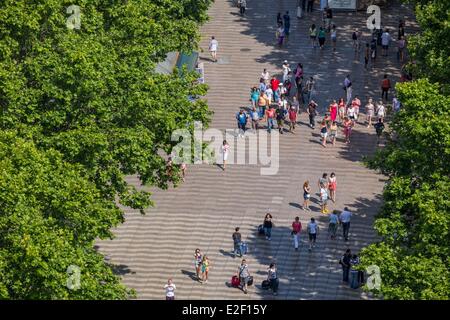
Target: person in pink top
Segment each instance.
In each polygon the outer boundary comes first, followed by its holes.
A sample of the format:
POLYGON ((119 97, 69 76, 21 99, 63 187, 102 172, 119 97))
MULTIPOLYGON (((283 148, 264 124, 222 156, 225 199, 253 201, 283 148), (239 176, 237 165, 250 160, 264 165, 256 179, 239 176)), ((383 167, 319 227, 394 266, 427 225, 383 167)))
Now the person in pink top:
POLYGON ((331 120, 332 122, 336 121, 337 116, 338 112, 338 106, 336 100, 333 100, 332 104, 330 105, 329 109, 331 120))
POLYGON ((355 121, 359 120, 358 119, 359 112, 361 104, 361 102, 357 95, 356 95, 354 99, 352 101, 352 105, 354 106, 355 110, 355 121))
POLYGON ((294 246, 295 250, 298 250, 299 238, 300 233, 302 229, 302 225, 300 221, 299 222, 299 217, 296 217, 293 223, 292 224, 292 230, 291 234, 293 235, 294 241, 294 246))
POLYGON ((334 204, 335 203, 336 197, 336 189, 337 185, 336 176, 334 172, 332 172, 329 177, 328 181, 330 196, 330 197, 334 204))
POLYGON ((293 133, 295 132, 293 132, 295 129, 295 125, 297 121, 297 111, 295 107, 295 106, 292 105, 289 109, 288 114, 289 119, 290 123, 290 127, 289 131, 293 133))

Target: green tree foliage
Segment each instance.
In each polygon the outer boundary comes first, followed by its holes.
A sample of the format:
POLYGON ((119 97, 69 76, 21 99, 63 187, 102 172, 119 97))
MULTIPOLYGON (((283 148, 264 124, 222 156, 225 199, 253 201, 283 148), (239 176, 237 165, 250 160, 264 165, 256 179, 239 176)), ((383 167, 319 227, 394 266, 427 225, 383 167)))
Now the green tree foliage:
POLYGON ((391 177, 383 193, 384 203, 382 209, 375 222, 375 227, 382 239, 380 243, 373 244, 363 250, 361 259, 363 267, 374 264, 380 266, 382 281, 380 292, 386 299, 450 299, 450 166, 450 123, 447 118, 450 107, 450 97, 440 93, 440 84, 431 84, 426 78, 416 81, 397 85, 398 96, 403 105, 399 113, 395 115, 391 124, 392 132, 387 146, 376 154, 369 164, 372 168, 380 169, 391 177))
POLYGON ((3 0, 0 5, 0 166, 2 172, 0 184, 0 298, 25 299, 124 299, 131 293, 121 285, 102 255, 93 250, 94 239, 111 237, 110 228, 123 221, 123 214, 115 201, 141 210, 152 204, 149 193, 137 190, 125 182, 125 175, 138 175, 144 184, 166 188, 170 182, 177 184, 179 179, 176 174, 168 175, 164 153, 170 153, 176 142, 171 140, 172 131, 182 128, 193 128, 194 121, 201 121, 206 127, 211 115, 203 98, 192 101, 188 97, 201 97, 206 94, 207 86, 197 83, 197 73, 180 70, 168 75, 154 74, 155 66, 171 51, 189 52, 197 48, 199 37, 198 25, 207 20, 206 11, 212 0, 3 0), (68 265, 80 266, 82 287, 77 291, 66 288, 68 265), (66 11, 71 4, 81 7, 80 29, 69 29, 65 23, 71 14, 66 11))
POLYGON ((165 188, 171 179, 167 174, 165 159, 161 155, 161 151, 168 153, 175 143, 171 141, 171 133, 176 129, 201 120, 206 126, 210 117, 205 100, 188 101, 188 96, 204 96, 207 86, 197 84, 195 74, 181 71, 170 75, 156 75, 153 68, 171 51, 189 51, 195 48, 199 38, 198 25, 206 20, 206 9, 211 1, 176 0, 80 0, 75 3, 81 7, 81 28, 69 30, 66 25, 68 5, 74 4, 72 0, 5 0, 0 7, 0 82, 1 128, 6 129, 21 128, 20 132, 31 130, 37 146, 44 149, 53 148, 61 152, 66 161, 82 164, 103 195, 113 201, 118 193, 123 204, 142 209, 151 204, 148 193, 138 191, 124 182, 123 175, 138 174, 143 183, 165 188))
POLYGON ((5 299, 122 299, 128 297, 130 293, 120 284, 119 279, 105 263, 103 256, 93 249, 93 241, 98 237, 103 238, 112 237, 109 229, 122 221, 122 213, 111 201, 104 199, 93 183, 88 180, 84 169, 81 165, 64 163, 59 152, 54 150, 40 151, 31 141, 19 138, 12 132, 3 132, 0 136, 0 169, 1 173, 0 186, 0 298, 5 299), (70 276, 66 271, 71 264, 80 267, 80 289, 71 291, 66 285, 70 276))

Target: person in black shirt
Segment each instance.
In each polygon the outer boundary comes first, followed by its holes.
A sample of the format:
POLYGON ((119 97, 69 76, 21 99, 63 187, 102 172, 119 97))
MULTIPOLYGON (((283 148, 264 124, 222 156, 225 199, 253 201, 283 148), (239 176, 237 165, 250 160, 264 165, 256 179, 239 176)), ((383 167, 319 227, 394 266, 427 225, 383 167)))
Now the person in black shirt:
POLYGON ((307 112, 309 116, 310 126, 313 130, 315 127, 315 117, 317 114, 317 109, 316 111, 317 105, 312 99, 307 108, 307 112))
POLYGON ((339 262, 339 264, 341 264, 343 271, 343 282, 347 282, 347 284, 349 280, 350 262, 350 261, 352 257, 351 250, 349 249, 347 249, 345 253, 341 258, 339 262))
POLYGON ((377 145, 380 144, 381 135, 382 135, 384 129, 384 125, 382 120, 383 119, 379 118, 377 123, 375 124, 374 125, 376 131, 377 137, 377 145))
POLYGON ((234 250, 233 252, 235 256, 236 256, 238 253, 240 257, 242 257, 242 253, 241 246, 242 243, 241 238, 242 238, 240 233, 239 232, 240 228, 236 226, 235 231, 232 236, 233 241, 234 245, 234 250))
POLYGON ((276 113, 276 117, 278 129, 280 134, 283 134, 283 124, 285 116, 285 114, 284 110, 281 106, 277 108, 276 113))
POLYGON ((327 32, 330 32, 331 27, 332 23, 332 16, 333 18, 332 10, 331 8, 327 6, 326 9, 326 28, 327 32))
POLYGON ((273 226, 272 219, 272 215, 269 213, 267 213, 264 219, 263 226, 266 237, 266 239, 270 241, 271 239, 271 231, 273 226))

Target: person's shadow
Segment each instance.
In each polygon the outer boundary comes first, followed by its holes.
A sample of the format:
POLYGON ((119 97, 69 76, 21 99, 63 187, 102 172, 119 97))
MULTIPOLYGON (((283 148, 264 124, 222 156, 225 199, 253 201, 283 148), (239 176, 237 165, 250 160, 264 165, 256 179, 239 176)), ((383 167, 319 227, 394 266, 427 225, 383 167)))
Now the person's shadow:
POLYGON ((182 274, 189 276, 192 280, 197 281, 198 279, 195 272, 193 272, 185 270, 181 270, 182 274))

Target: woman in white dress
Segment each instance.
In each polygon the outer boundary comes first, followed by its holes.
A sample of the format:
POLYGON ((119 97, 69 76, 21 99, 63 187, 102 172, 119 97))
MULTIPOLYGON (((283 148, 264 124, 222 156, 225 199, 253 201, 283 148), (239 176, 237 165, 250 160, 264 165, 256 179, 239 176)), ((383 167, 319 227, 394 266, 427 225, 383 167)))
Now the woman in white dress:
POLYGON ((222 167, 225 172, 226 166, 226 162, 229 154, 229 150, 230 146, 228 144, 226 140, 223 140, 223 143, 221 147, 221 152, 223 156, 223 165, 222 167))

